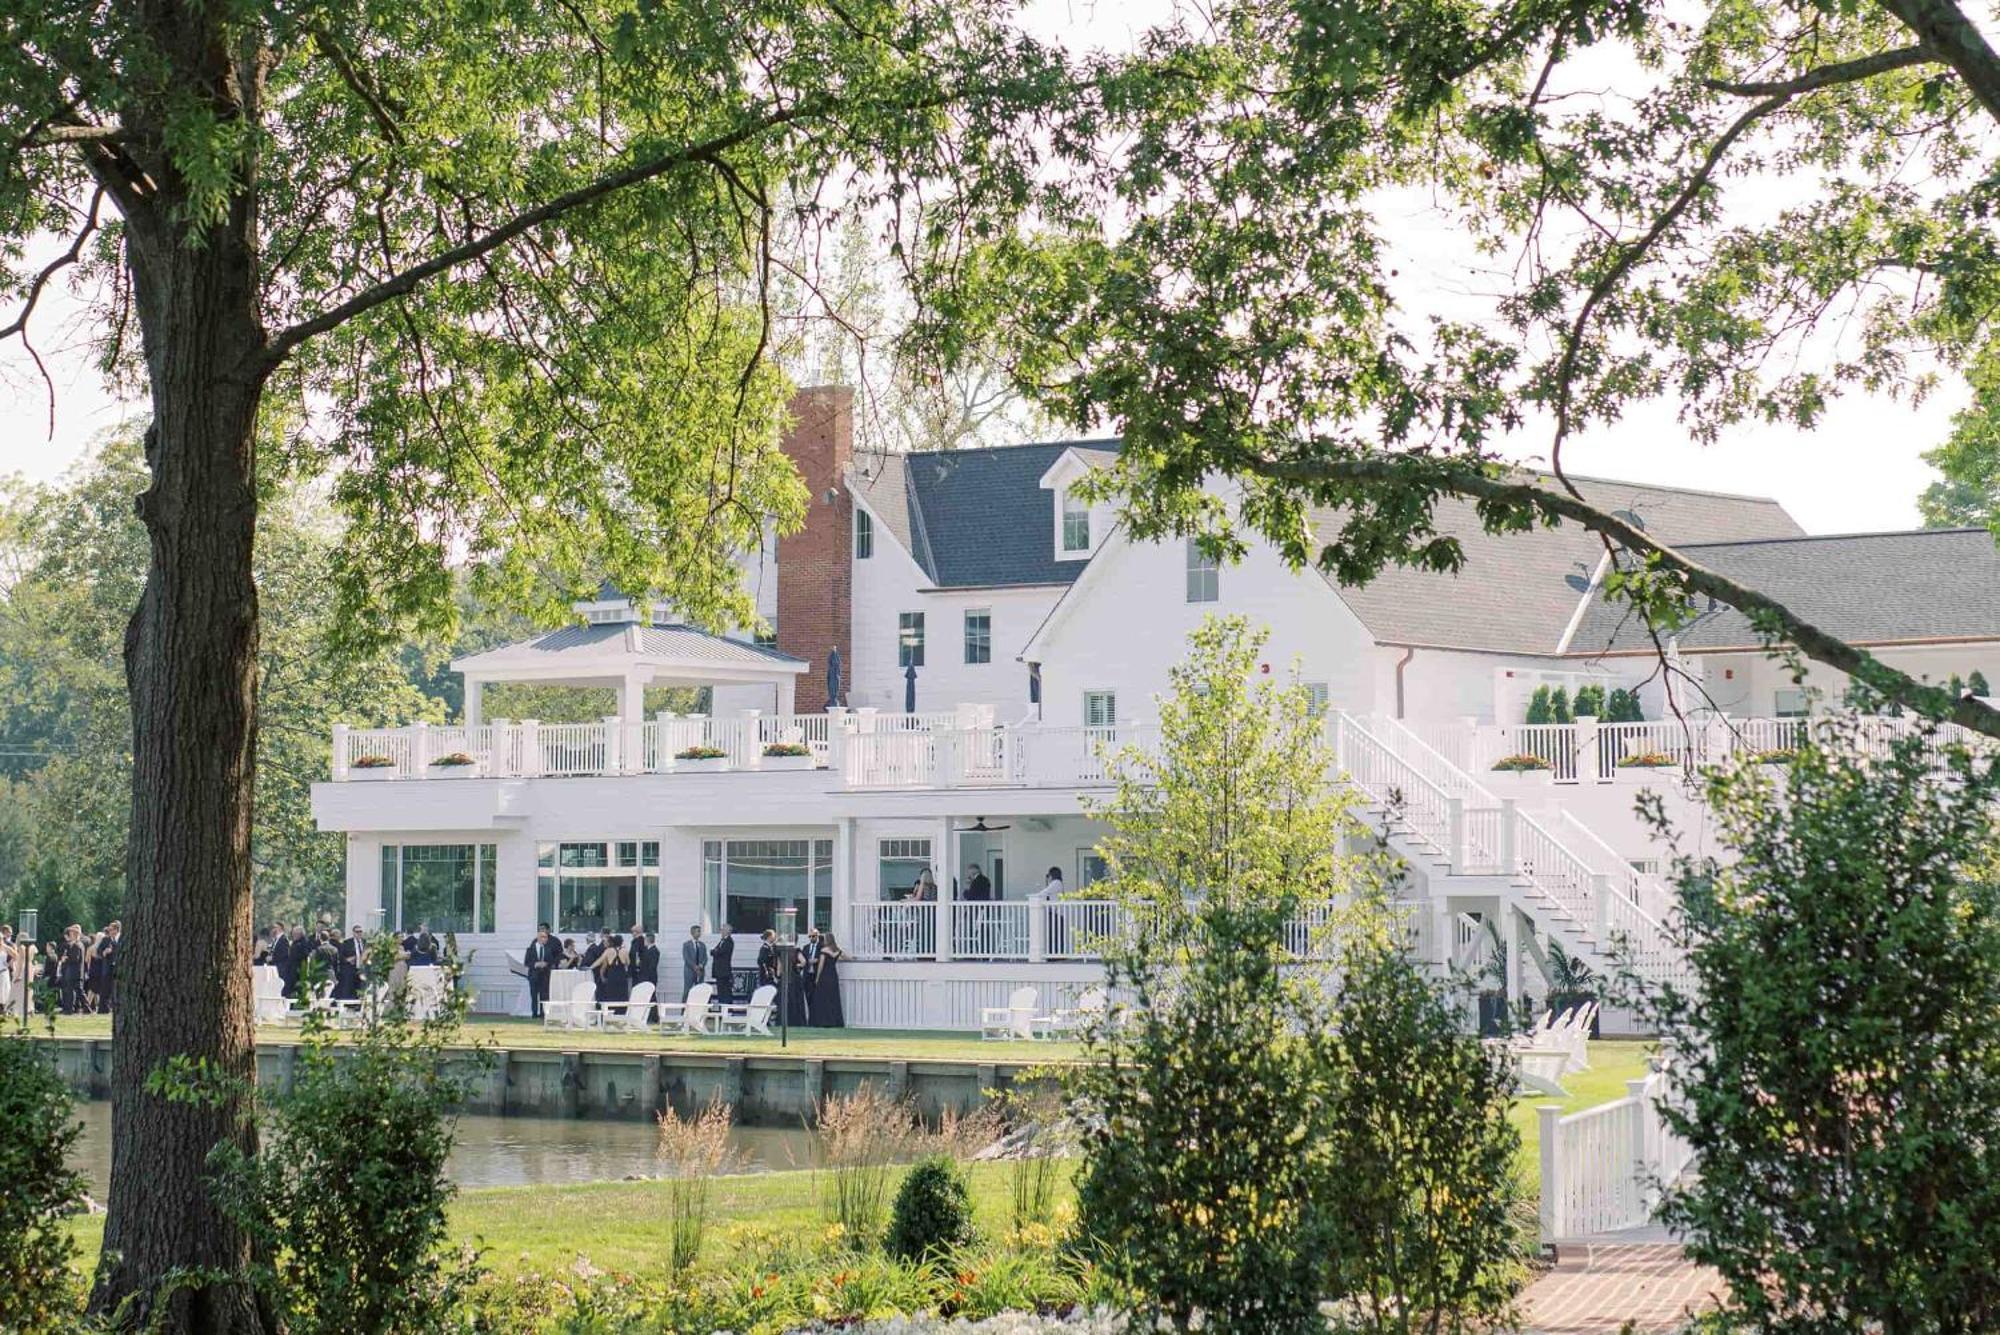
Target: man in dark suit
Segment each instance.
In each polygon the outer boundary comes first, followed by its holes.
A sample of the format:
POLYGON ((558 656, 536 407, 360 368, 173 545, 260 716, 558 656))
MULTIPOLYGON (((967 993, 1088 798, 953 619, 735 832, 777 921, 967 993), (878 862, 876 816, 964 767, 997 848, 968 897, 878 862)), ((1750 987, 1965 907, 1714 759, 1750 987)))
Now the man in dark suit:
POLYGON ((698 924, 689 928, 689 936, 681 945, 683 965, 683 978, 682 1001, 706 975, 709 956, 708 950, 702 938, 702 929, 698 924))
POLYGON ((597 931, 592 931, 589 935, 586 947, 582 954, 580 967, 586 970, 592 969, 607 947, 603 937, 597 931))
POLYGON ((295 923, 273 948, 272 961, 283 983, 282 994, 289 998, 295 996, 300 971, 311 949, 300 926, 295 923))
POLYGON ((992 884, 982 868, 976 864, 968 865, 968 879, 964 899, 973 902, 983 902, 992 900, 992 884))
POLYGON ((335 1000, 357 1000, 361 993, 361 975, 366 963, 367 945, 363 929, 356 924, 347 939, 341 940, 335 974, 335 987, 332 995, 335 1000))
POLYGON ((648 933, 643 935, 635 934, 633 939, 632 956, 634 971, 634 984, 644 983, 653 985, 656 995, 659 983, 659 969, 660 953, 653 935, 648 933))
POLYGON ((531 994, 531 1014, 536 1017, 542 1016, 544 1004, 548 997, 551 971, 560 963, 563 953, 561 945, 552 937, 548 923, 540 923, 535 938, 528 947, 524 957, 531 994))
POLYGON ((715 1000, 717 1004, 727 1005, 733 1003, 733 927, 725 922, 720 926, 717 942, 710 953, 715 990, 715 1000))

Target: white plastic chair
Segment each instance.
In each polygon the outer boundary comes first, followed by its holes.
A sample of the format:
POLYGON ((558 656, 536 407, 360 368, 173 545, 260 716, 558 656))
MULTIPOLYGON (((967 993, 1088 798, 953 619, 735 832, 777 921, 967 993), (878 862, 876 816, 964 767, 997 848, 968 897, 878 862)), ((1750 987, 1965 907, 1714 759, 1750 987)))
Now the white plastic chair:
POLYGON ((711 983, 699 983, 690 989, 684 1002, 657 1002, 656 1007, 659 1012, 662 1034, 677 1026, 685 1034, 709 1033, 710 1014, 714 988, 711 983))
POLYGON ((444 1010, 445 982, 443 969, 437 966, 418 966, 408 970, 409 1005, 412 1018, 420 1022, 434 1018, 444 1010))
POLYGON ((767 984, 756 988, 747 1004, 720 1007, 717 1016, 717 1033, 734 1032, 749 1035, 771 1036, 770 1020, 774 1011, 778 988, 767 984))
POLYGON ((598 1004, 600 1026, 607 1028, 615 1027, 630 1030, 644 1029, 650 1023, 655 1006, 654 998, 656 989, 653 983, 641 982, 632 989, 629 1000, 622 1002, 602 1002, 598 1004))
POLYGON ((1021 987, 1012 992, 1006 1007, 986 1007, 981 1009, 981 1039, 989 1040, 1035 1039, 1046 1033, 1053 1023, 1053 1017, 1036 1017, 1039 993, 1034 987, 1021 987), (1038 1023, 1043 1033, 1037 1033, 1038 1023))
POLYGON ((570 995, 562 999, 552 998, 544 1004, 545 1027, 587 1028, 596 1010, 596 987, 593 981, 586 979, 574 983, 570 995))
POLYGON ((290 1000, 283 995, 283 982, 276 969, 270 966, 256 966, 253 976, 253 995, 255 1022, 259 1024, 281 1023, 294 1018, 290 1000))
POLYGON ((1044 1037, 1075 1035, 1102 1021, 1108 1012, 1109 1000, 1104 990, 1098 987, 1091 987, 1081 994, 1075 1007, 1056 1011, 1049 1017, 1044 1037))

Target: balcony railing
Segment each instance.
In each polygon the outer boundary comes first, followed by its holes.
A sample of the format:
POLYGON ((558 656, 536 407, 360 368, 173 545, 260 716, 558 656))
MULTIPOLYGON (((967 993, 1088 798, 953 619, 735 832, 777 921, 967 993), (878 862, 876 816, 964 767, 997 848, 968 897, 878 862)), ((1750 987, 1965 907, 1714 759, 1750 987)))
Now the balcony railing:
POLYGON ((389 729, 334 728, 331 776, 336 780, 550 777, 815 769, 827 771, 846 787, 860 789, 1092 786, 1107 782, 1106 755, 1124 745, 1150 746, 1157 741, 1157 727, 994 727, 986 710, 886 715, 863 709, 808 715, 747 713, 733 717, 663 715, 639 723, 610 719, 586 723, 496 722, 472 727, 423 725, 389 729), (802 755, 767 755, 779 744, 802 755))
MULTIPOLYGON (((950 902, 922 901, 863 901, 851 903, 845 947, 850 955, 862 960, 1060 962, 1100 960, 1107 946, 1127 938, 1132 926, 1131 910, 1117 901, 1096 899, 1053 899, 1038 897, 1023 901, 950 902)), ((1286 926, 1284 941, 1293 954, 1308 958, 1322 951, 1335 912, 1331 906, 1313 906, 1286 926)))

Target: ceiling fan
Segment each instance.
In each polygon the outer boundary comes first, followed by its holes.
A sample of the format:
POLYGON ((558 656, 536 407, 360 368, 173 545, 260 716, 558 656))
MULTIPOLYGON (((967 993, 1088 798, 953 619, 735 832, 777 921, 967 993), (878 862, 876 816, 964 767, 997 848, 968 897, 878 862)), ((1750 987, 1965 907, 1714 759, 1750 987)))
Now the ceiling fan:
POLYGON ((990 833, 1004 831, 1012 828, 1011 825, 988 825, 983 816, 979 816, 971 826, 959 827, 958 833, 990 833))

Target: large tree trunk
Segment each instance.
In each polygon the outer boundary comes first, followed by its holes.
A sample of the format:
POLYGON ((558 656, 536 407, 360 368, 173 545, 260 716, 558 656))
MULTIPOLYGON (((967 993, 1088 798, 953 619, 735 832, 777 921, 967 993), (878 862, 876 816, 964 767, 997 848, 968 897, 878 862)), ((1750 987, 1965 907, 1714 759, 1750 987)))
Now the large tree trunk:
POLYGON ((254 434, 263 381, 254 357, 263 342, 250 205, 242 203, 200 243, 132 233, 128 253, 149 371, 154 418, 145 441, 153 481, 136 505, 150 537, 151 567, 125 642, 134 749, 124 937, 120 955, 120 1005, 114 1020, 113 1140, 110 1197, 96 1307, 108 1312, 124 1301, 173 1332, 261 1332, 271 1322, 241 1278, 251 1255, 250 1241, 224 1216, 206 1182, 206 1156, 220 1142, 255 1143, 240 1096, 216 1106, 174 1101, 147 1090, 148 1079, 173 1057, 192 1058, 247 1086, 254 1078, 253 1014, 248 960, 252 938, 250 861, 258 624, 252 561, 256 514, 254 434), (188 1270, 232 1273, 234 1283, 170 1278, 188 1270))

